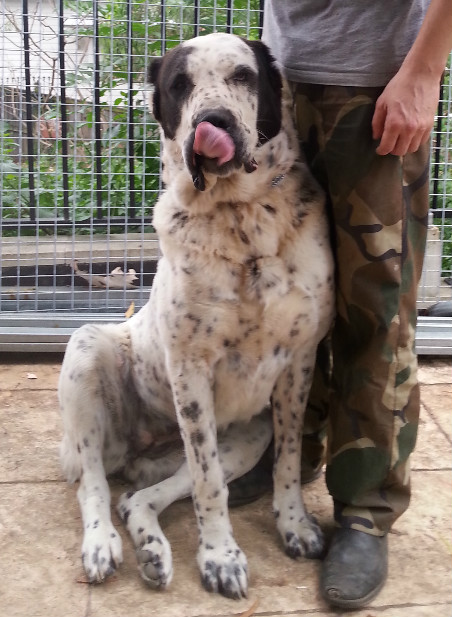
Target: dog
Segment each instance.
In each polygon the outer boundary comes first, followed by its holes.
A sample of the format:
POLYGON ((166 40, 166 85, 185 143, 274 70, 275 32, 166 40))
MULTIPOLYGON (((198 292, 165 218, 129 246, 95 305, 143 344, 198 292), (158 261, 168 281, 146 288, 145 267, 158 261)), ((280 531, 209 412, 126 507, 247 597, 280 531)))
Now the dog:
POLYGON ((267 47, 261 41, 248 41, 231 34, 215 33, 184 42, 150 64, 149 78, 153 88, 150 103, 161 130, 164 190, 156 204, 153 218, 162 252, 148 303, 124 324, 83 326, 71 336, 62 366, 58 392, 64 429, 61 451, 62 468, 69 481, 81 480, 77 493, 84 526, 82 561, 88 580, 98 583, 113 573, 122 560, 121 540, 111 521, 108 475, 119 472, 138 489, 122 495, 116 508, 135 545, 140 576, 153 588, 167 588, 173 575, 170 545, 159 525, 158 515, 174 501, 192 495, 199 534, 198 563, 204 588, 231 598, 247 596, 247 559, 234 538, 228 513, 228 483, 254 467, 274 437, 274 515, 285 552, 292 557, 318 557, 323 549, 322 533, 314 518, 306 513, 300 488, 300 464, 303 415, 312 379, 317 345, 329 330, 334 314, 333 266, 323 194, 302 160, 293 120, 290 93, 267 47))

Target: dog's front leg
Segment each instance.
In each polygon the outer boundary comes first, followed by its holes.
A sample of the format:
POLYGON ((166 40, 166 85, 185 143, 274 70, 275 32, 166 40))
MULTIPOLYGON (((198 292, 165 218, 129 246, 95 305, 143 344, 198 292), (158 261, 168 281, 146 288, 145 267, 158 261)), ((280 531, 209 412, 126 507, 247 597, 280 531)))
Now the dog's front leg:
POLYGON ((283 372, 276 383, 272 396, 274 423, 275 453, 274 472, 274 512, 277 522, 277 526, 287 554, 294 558, 305 556, 311 558, 319 557, 323 551, 323 535, 315 519, 306 512, 301 491, 300 479, 301 443, 303 420, 314 368, 315 356, 315 348, 305 348, 294 356, 294 360, 283 372))
POLYGON ((247 564, 246 557, 235 541, 229 517, 227 503, 228 492, 218 454, 218 449, 212 383, 209 366, 202 363, 189 363, 185 361, 171 367, 173 393, 178 419, 185 448, 187 461, 192 481, 192 493, 199 533, 199 546, 197 558, 204 587, 209 591, 218 592, 230 598, 239 598, 247 595, 247 564))

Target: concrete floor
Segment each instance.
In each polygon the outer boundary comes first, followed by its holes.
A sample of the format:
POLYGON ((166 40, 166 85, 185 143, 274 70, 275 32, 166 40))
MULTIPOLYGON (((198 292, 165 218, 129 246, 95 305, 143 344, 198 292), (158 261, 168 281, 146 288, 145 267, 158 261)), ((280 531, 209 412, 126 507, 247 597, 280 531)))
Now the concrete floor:
MULTIPOLYGON (((76 487, 63 482, 58 461, 58 445, 61 433, 56 392, 61 356, 2 355, 0 361, 0 612, 4 617, 150 617, 296 616, 305 615, 319 617, 348 614, 329 609, 318 595, 319 562, 313 561, 292 561, 281 552, 275 531, 269 494, 253 504, 232 510, 232 520, 237 540, 247 554, 250 570, 249 598, 237 602, 203 591, 194 558, 198 538, 190 501, 175 504, 162 516, 162 526, 172 545, 175 573, 170 589, 165 592, 153 592, 143 585, 136 570, 132 545, 116 517, 114 519, 123 538, 124 562, 117 574, 105 584, 96 586, 86 584, 80 562, 81 522, 76 496, 76 487)), ((452 617, 452 404, 452 360, 421 359, 422 409, 418 446, 412 461, 413 498, 410 509, 396 524, 390 536, 390 572, 386 587, 368 608, 352 613, 357 617, 452 617)), ((323 478, 305 488, 306 502, 328 533, 332 525, 332 509, 323 478)), ((125 489, 117 483, 113 488, 114 499, 125 489)))

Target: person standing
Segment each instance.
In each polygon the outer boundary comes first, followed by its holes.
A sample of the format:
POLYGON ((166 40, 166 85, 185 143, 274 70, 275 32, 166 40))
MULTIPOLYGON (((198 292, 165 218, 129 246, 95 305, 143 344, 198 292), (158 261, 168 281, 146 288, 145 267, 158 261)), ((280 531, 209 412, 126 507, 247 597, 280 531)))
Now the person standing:
POLYGON ((334 503, 335 530, 321 570, 321 593, 328 603, 343 608, 358 608, 371 601, 384 585, 387 575, 388 549, 387 535, 396 519, 408 508, 410 497, 409 457, 415 447, 420 405, 415 348, 416 294, 422 267, 427 228, 429 163, 429 141, 439 97, 441 79, 452 44, 452 0, 405 0, 395 3, 389 0, 342 0, 265 0, 263 37, 293 88, 297 127, 309 167, 327 194, 337 275, 337 315, 331 337, 331 356, 326 346, 319 348, 319 360, 305 421, 304 460, 309 459, 313 472, 322 465, 326 445, 326 482, 334 503))

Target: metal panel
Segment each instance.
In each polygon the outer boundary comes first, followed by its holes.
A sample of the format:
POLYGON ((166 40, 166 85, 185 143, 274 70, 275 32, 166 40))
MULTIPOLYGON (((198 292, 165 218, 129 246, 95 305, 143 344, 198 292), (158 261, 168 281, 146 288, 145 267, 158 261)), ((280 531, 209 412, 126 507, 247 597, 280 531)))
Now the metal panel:
MULTIPOLYGON (((0 352, 9 351, 22 351, 31 352, 35 351, 58 352, 63 352, 71 334, 79 327, 86 323, 102 324, 107 323, 121 323, 125 317, 116 313, 94 314, 89 315, 77 313, 65 316, 58 314, 41 314, 38 318, 35 312, 25 312, 16 315, 8 320, 7 324, 0 322, 0 352)), ((419 317, 416 337, 416 350, 418 354, 441 355, 452 355, 452 319, 441 317, 432 318, 428 317, 419 317)))
POLYGON ((437 355, 452 355, 452 318, 444 317, 419 317, 416 333, 416 350, 418 354, 437 355))

